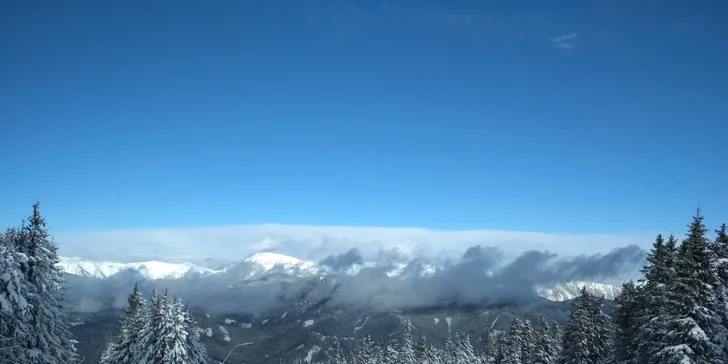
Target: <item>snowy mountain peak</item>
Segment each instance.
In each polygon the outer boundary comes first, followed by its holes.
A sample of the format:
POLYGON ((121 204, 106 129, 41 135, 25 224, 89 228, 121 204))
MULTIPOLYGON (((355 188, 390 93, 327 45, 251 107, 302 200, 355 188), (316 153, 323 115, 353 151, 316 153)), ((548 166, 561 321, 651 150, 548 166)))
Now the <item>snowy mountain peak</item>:
POLYGON ((62 271, 66 273, 80 276, 100 278, 106 278, 127 270, 134 270, 144 277, 151 280, 167 278, 179 278, 189 273, 198 273, 204 275, 208 275, 216 272, 210 269, 194 265, 190 263, 169 263, 158 261, 152 261, 125 263, 102 261, 91 261, 78 258, 74 258, 60 257, 60 261, 58 265, 62 271))
POLYGON ((317 265, 311 262, 301 260, 297 258, 280 254, 269 252, 264 252, 253 255, 245 261, 259 265, 266 270, 270 270, 277 266, 281 266, 287 269, 295 268, 303 270, 311 270, 315 269, 317 265))

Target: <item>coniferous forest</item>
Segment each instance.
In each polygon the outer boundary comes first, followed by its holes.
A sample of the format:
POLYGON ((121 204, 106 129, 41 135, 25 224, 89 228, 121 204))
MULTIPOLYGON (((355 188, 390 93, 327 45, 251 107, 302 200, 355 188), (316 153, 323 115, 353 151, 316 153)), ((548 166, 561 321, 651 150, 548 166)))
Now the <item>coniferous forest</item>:
MULTIPOLYGON (((86 359, 77 357, 72 335, 69 330, 70 324, 66 308, 63 303, 63 277, 58 265, 57 247, 52 240, 36 203, 31 217, 25 220, 21 228, 10 228, 0 234, 0 364, 76 364, 87 363, 86 359)), ((208 363, 206 350, 199 340, 200 334, 194 319, 179 297, 169 298, 166 292, 159 294, 154 290, 148 302, 143 299, 136 287, 129 297, 126 313, 120 324, 121 329, 108 345, 101 362, 105 364, 199 364, 208 363)))
MULTIPOLYGON (((643 280, 624 282, 615 313, 611 317, 602 312, 603 300, 583 289, 579 298, 573 302, 568 320, 561 326, 542 318, 536 322, 515 318, 507 332, 485 331, 477 338, 454 333, 443 343, 430 343, 426 337, 413 338, 413 329, 409 325, 402 340, 375 344, 369 337, 362 338, 351 351, 335 350, 328 362, 359 364, 419 363, 570 364, 691 364, 728 364, 728 237, 725 223, 711 235, 698 210, 684 238, 657 236, 642 270, 643 280)), ((31 217, 27 218, 20 228, 10 228, 0 234, 0 363, 59 364, 77 364, 85 361, 76 354, 63 299, 63 276, 57 265, 57 247, 52 240, 36 203, 31 217)), ((190 311, 179 297, 169 297, 167 292, 152 291, 146 300, 136 286, 128 298, 128 305, 118 331, 109 342, 101 360, 102 364, 194 364, 211 363, 200 340, 200 331, 190 311)))

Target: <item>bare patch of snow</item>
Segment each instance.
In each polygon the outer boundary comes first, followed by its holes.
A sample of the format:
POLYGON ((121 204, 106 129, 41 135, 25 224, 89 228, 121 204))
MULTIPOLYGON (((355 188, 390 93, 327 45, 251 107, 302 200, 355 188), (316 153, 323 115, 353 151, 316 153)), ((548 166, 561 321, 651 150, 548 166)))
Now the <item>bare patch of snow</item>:
POLYGON ((280 317, 279 319, 282 319, 286 317, 287 316, 287 312, 284 312, 280 317))
POLYGON ((224 321, 226 322, 224 323, 228 325, 236 323, 236 321, 232 319, 226 318, 224 321))
POLYGON ((264 319, 263 321, 262 319, 262 325, 265 325, 269 320, 268 319, 264 319))
POLYGON ((213 330, 209 327, 205 329, 205 333, 208 337, 212 337, 213 333, 213 330))
POLYGON ((303 323, 303 327, 308 327, 314 324, 314 320, 307 320, 303 323))
POLYGON ((220 332, 221 331, 224 335, 224 340, 228 342, 232 341, 231 340, 229 333, 226 328, 221 325, 219 325, 220 332))
POLYGON ((252 324, 248 323, 240 323, 240 327, 245 329, 249 329, 252 328, 252 324))
POLYGON ((307 362, 307 363, 311 363, 311 361, 313 357, 313 355, 321 350, 321 348, 317 346, 313 346, 308 352, 306 358, 303 360, 307 362))
POLYGON ((436 325, 439 323, 440 319, 438 318, 434 318, 434 321, 436 325))
POLYGON ((451 317, 446 317, 446 321, 449 329, 451 326, 451 321, 452 321, 451 317))

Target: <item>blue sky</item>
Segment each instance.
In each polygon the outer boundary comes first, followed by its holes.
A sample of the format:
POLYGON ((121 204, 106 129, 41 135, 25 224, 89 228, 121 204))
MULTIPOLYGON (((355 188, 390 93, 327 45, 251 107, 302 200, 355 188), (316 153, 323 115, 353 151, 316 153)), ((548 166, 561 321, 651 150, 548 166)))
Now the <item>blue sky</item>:
POLYGON ((575 233, 661 231, 681 233, 699 203, 713 226, 728 218, 728 174, 727 169, 728 95, 726 3, 720 1, 548 2, 411 1, 141 1, 5 2, 0 13, 0 159, 4 171, 0 188, 0 223, 15 225, 39 197, 52 229, 64 231, 273 223, 308 225, 413 226, 440 229, 490 229, 575 233))

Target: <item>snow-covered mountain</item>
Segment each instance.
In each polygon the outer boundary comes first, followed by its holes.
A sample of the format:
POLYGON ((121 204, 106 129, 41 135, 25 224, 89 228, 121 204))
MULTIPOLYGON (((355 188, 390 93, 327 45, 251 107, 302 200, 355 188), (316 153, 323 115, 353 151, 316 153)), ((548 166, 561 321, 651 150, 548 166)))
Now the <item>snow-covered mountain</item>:
MULTIPOLYGON (((293 279, 327 275, 330 271, 316 263, 280 254, 268 252, 263 252, 251 256, 235 264, 230 265, 220 270, 215 270, 188 263, 170 263, 155 261, 127 263, 109 262, 99 262, 75 258, 61 258, 59 265, 64 272, 83 277, 107 278, 126 271, 133 271, 150 280, 165 279, 176 279, 192 275, 203 276, 217 276, 229 278, 231 283, 249 281, 277 274, 289 277, 293 279)), ((582 287, 586 287, 589 292, 607 299, 613 299, 619 295, 621 291, 620 287, 613 285, 593 282, 575 281, 551 286, 536 287, 537 291, 540 296, 553 301, 565 301, 578 297, 582 287)), ((427 265, 421 266, 415 271, 408 268, 406 264, 396 264, 388 268, 387 275, 393 277, 409 274, 429 275, 436 271, 438 267, 427 265)), ((356 275, 364 268, 373 267, 374 263, 368 262, 361 265, 355 265, 346 270, 347 274, 356 275)))
POLYGON ((565 301, 573 299, 579 296, 582 288, 586 287, 587 291, 597 296, 602 296, 606 299, 614 300, 621 292, 621 288, 618 286, 600 283, 579 281, 572 281, 574 282, 562 283, 549 287, 537 287, 537 290, 540 296, 553 301, 565 301))
POLYGON ((205 276, 216 272, 213 270, 188 263, 168 263, 159 261, 155 261, 124 263, 103 261, 101 262, 93 261, 77 258, 60 257, 60 261, 57 265, 66 273, 84 277, 107 278, 124 271, 131 270, 135 271, 145 278, 153 280, 168 278, 178 278, 194 272, 205 276))

